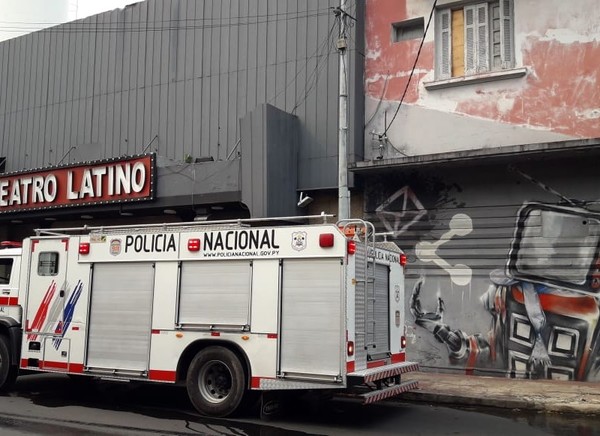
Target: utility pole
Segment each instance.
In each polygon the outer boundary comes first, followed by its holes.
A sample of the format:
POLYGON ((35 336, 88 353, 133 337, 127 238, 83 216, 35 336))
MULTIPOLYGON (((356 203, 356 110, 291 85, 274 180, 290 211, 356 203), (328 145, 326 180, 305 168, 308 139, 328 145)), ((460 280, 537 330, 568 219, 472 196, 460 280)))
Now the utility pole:
POLYGON ((348 78, 347 25, 346 0, 340 0, 340 7, 334 10, 334 14, 339 18, 339 36, 337 44, 337 48, 339 52, 339 119, 338 142, 338 219, 346 219, 350 218, 350 193, 348 187, 348 152, 347 148, 348 128, 348 78))

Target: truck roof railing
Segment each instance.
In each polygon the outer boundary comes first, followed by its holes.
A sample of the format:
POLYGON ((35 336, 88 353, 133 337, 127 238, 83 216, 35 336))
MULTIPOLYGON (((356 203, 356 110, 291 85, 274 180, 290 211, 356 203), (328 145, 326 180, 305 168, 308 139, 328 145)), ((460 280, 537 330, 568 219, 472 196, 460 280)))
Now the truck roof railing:
POLYGON ((207 221, 200 221, 148 224, 135 224, 104 226, 89 226, 62 228, 43 229, 39 228, 34 230, 36 236, 64 236, 75 233, 79 234, 98 233, 119 231, 137 229, 150 229, 163 230, 209 228, 213 229, 216 227, 240 227, 263 223, 287 221, 297 221, 311 219, 318 219, 323 220, 324 225, 328 223, 328 219, 336 216, 333 214, 322 213, 319 215, 311 215, 263 218, 250 218, 223 220, 207 221))

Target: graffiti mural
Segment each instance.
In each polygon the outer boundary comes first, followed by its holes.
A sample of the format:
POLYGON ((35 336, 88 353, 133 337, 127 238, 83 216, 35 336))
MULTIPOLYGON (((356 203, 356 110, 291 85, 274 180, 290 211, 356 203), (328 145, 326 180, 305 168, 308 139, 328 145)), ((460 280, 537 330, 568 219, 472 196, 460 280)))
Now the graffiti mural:
POLYGON ((424 277, 419 278, 413 289, 410 308, 417 324, 432 333, 436 339, 447 346, 450 360, 456 363, 464 363, 468 371, 484 363, 477 360, 500 360, 513 377, 519 374, 534 378, 557 378, 573 380, 597 380, 600 364, 597 353, 599 311, 596 297, 600 289, 600 260, 597 255, 600 239, 600 216, 582 208, 535 204, 524 204, 519 214, 515 236, 507 261, 507 273, 501 270, 493 271, 490 275, 491 285, 481 297, 482 306, 492 315, 493 325, 487 337, 480 334, 469 335, 459 329, 454 330, 443 321, 444 301, 439 297, 436 311, 424 311, 421 306, 420 297, 424 284, 424 277))
MULTIPOLYGON (((600 212, 595 210, 597 202, 572 200, 526 174, 518 172, 521 180, 517 180, 514 170, 508 170, 509 177, 522 191, 523 201, 518 205, 468 207, 479 200, 477 182, 472 189, 462 184, 460 200, 467 207, 430 210, 423 202, 423 232, 415 233, 413 238, 396 241, 412 259, 407 275, 407 287, 412 290, 407 302, 414 321, 413 345, 416 356, 423 366, 433 368, 455 368, 470 374, 499 372, 511 377, 595 381, 600 380, 600 212), (532 200, 537 190, 542 191, 543 202, 532 200), (527 188, 519 184, 524 178, 529 182, 527 188)), ((408 183, 403 192, 412 192, 408 183)), ((401 220, 395 227, 403 229, 401 220)), ((413 196, 421 195, 416 189, 413 196)))
POLYGON ((385 226, 388 232, 394 236, 398 236, 404 232, 413 224, 419 221, 426 213, 425 209, 410 187, 404 186, 386 199, 382 204, 377 207, 376 212, 377 216, 385 226), (399 203, 399 206, 394 207, 394 203, 399 203))
POLYGON ((432 262, 437 266, 441 268, 448 273, 452 282, 458 285, 468 285, 471 281, 472 269, 466 265, 462 264, 451 265, 438 254, 438 248, 451 240, 456 236, 466 236, 473 230, 471 218, 465 214, 457 214, 452 217, 449 224, 449 230, 443 234, 441 238, 435 242, 421 241, 416 245, 415 250, 416 255, 422 262, 432 262))

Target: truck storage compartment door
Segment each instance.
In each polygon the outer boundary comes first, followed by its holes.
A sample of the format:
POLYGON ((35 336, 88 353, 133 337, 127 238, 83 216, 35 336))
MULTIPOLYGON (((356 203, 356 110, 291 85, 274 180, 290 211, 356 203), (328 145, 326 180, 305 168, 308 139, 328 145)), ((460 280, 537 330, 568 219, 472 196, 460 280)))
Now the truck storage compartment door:
POLYGON ((319 380, 336 380, 341 373, 343 340, 345 332, 343 326, 342 287, 343 273, 340 259, 284 259, 282 267, 281 322, 280 337, 280 375, 287 377, 296 377, 319 380))
POLYGON ((87 358, 87 367, 91 370, 102 369, 130 371, 143 373, 148 370, 154 278, 154 263, 107 263, 93 265, 87 358))
MULTIPOLYGON (((388 357, 390 350, 390 329, 389 300, 390 296, 389 289, 389 266, 381 264, 375 263, 373 294, 373 298, 368 306, 368 318, 372 323, 372 327, 371 334, 369 338, 368 355, 372 360, 388 357)), ((369 269, 373 269, 373 262, 369 262, 369 269)))
POLYGON ((252 267, 251 261, 224 260, 226 261, 190 261, 182 262, 181 269, 181 285, 179 305, 179 317, 178 322, 180 326, 224 326, 245 329, 249 323, 251 275, 252 267))

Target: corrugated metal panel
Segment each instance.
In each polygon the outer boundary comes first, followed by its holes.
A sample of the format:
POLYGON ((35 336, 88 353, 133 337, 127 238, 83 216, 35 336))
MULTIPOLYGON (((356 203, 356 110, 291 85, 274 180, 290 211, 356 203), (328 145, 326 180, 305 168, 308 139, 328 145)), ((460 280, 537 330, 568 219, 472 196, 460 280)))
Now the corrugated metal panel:
MULTIPOLYGON (((306 132, 301 135, 299 184, 301 188, 336 186, 338 55, 333 49, 338 30, 331 9, 339 4, 337 0, 204 0, 149 0, 134 5, 45 30, 0 44, 0 88, 2 95, 0 106, 0 153, 8 156, 7 171, 57 164, 65 156, 64 162, 139 153, 158 135, 150 150, 181 162, 187 153, 194 157, 212 156, 216 159, 226 159, 240 137, 239 120, 264 102, 297 116, 306 132)), ((355 80, 362 83, 361 74, 355 80)))
POLYGON ((408 317, 408 359, 416 359, 429 368, 456 368, 521 377, 552 377, 556 375, 582 380, 593 379, 595 373, 584 366, 598 353, 594 337, 598 316, 598 288, 596 265, 599 242, 597 156, 591 149, 584 154, 515 161, 521 175, 507 167, 507 161, 475 165, 435 166, 374 177, 366 186, 366 206, 372 220, 380 231, 394 232, 393 239, 407 254, 405 303, 408 317), (550 366, 530 365, 536 324, 542 317, 544 321, 538 329, 551 361, 550 366), (564 310, 568 304, 589 302, 589 309, 564 310), (477 359, 468 359, 472 355, 463 351, 476 343, 477 359), (452 331, 446 342, 433 332, 452 331), (523 290, 540 301, 526 303, 523 290), (563 332, 570 332, 561 338, 567 346, 559 344, 557 338, 563 332), (586 346, 574 339, 584 338, 588 341, 586 346))

